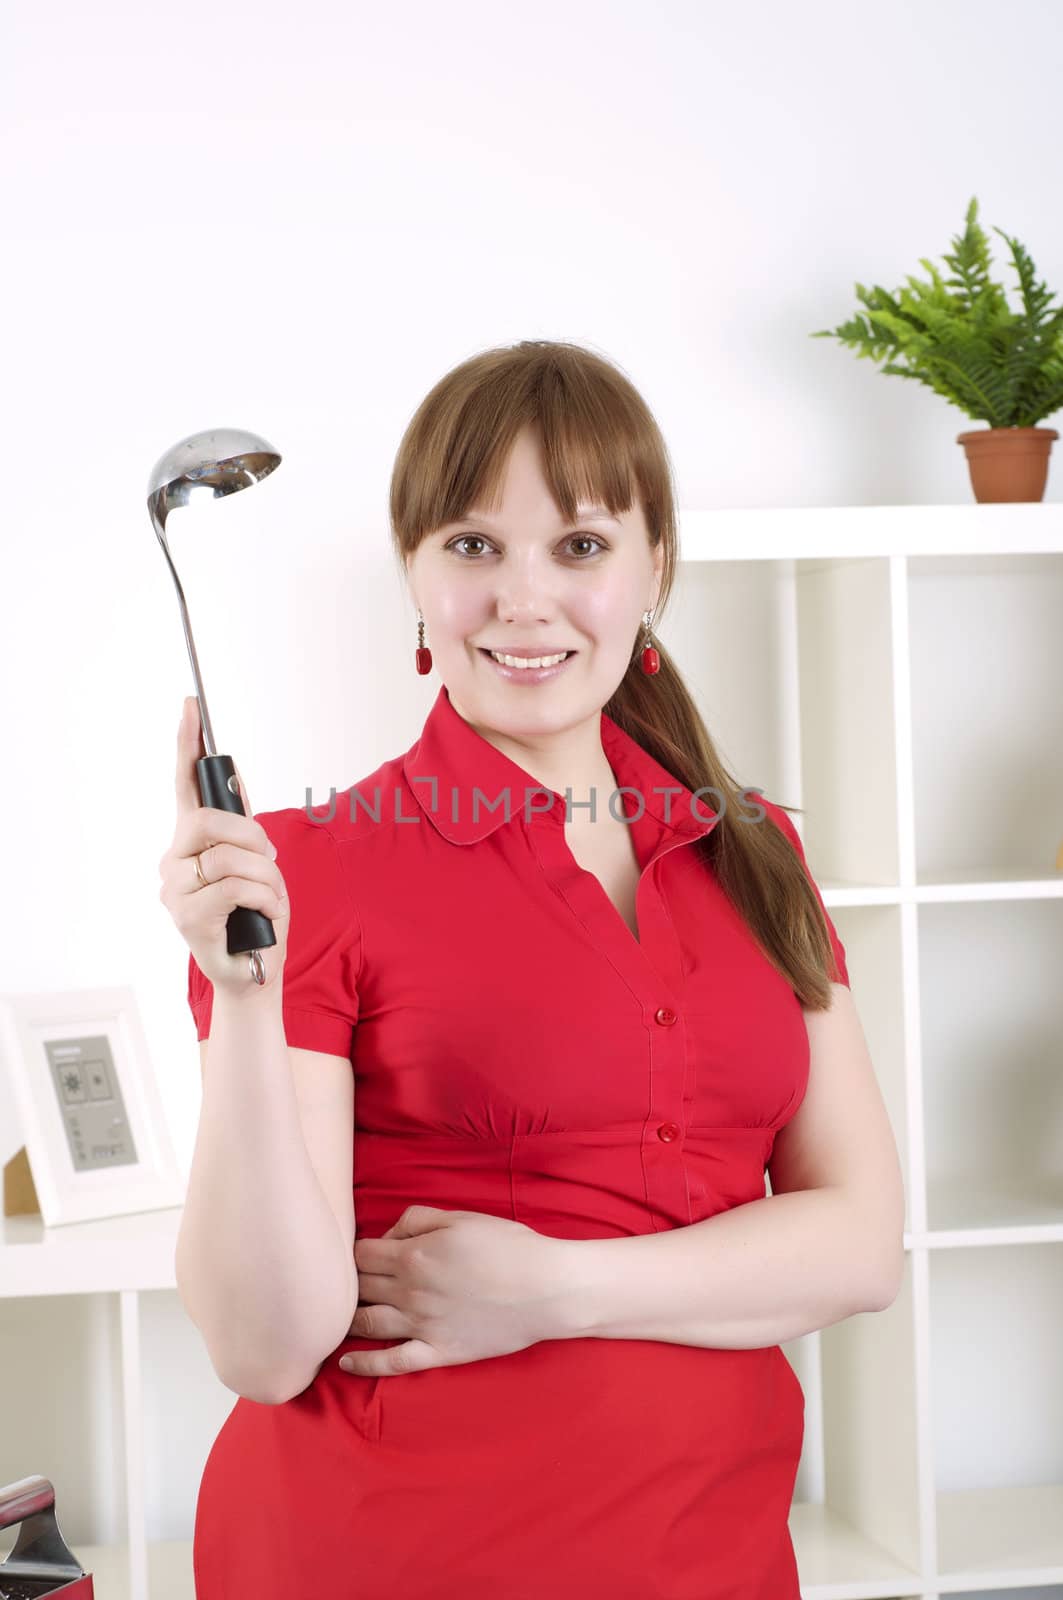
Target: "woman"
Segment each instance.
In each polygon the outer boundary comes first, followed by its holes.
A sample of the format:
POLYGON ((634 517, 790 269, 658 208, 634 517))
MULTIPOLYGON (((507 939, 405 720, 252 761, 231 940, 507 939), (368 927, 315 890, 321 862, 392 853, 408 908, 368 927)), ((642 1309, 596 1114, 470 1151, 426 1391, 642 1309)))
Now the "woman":
POLYGON ((178 825, 163 864, 163 895, 190 946, 189 995, 204 1059, 203 1107, 178 1250, 178 1287, 223 1380, 240 1396, 208 1455, 197 1506, 193 1559, 199 1600, 319 1595, 372 1600, 798 1600, 798 1579, 787 1519, 803 1435, 803 1394, 778 1342, 893 1301, 903 1263, 903 1199, 898 1157, 848 986, 844 952, 784 808, 739 788, 721 761, 677 669, 650 629, 677 571, 675 508, 667 450, 645 403, 618 369, 578 346, 535 341, 487 351, 446 375, 412 417, 394 467, 390 505, 396 549, 418 613, 417 670, 437 669, 443 682, 417 742, 315 812, 298 806, 242 818, 200 807, 193 777, 199 734, 191 701, 179 736, 178 825), (225 949, 225 918, 236 903, 265 910, 278 931, 261 988, 225 949))

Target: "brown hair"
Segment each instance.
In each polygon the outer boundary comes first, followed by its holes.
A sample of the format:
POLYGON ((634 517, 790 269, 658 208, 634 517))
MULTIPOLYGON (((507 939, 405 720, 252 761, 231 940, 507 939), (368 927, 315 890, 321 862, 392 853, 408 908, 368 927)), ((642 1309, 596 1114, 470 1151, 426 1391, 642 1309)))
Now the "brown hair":
MULTIPOLYGON (((653 548, 664 541, 659 613, 674 583, 679 555, 673 470, 664 439, 647 405, 627 377, 612 363, 583 347, 566 342, 527 340, 478 353, 452 369, 426 394, 401 439, 390 484, 390 514, 395 552, 405 575, 405 561, 429 532, 465 516, 470 505, 495 506, 512 446, 522 427, 533 425, 541 439, 545 477, 565 518, 575 518, 578 500, 593 497, 615 515, 629 510, 637 494, 653 548)), ((831 942, 816 893, 792 843, 778 827, 753 826, 741 813, 743 790, 723 763, 673 659, 655 635, 661 669, 651 677, 640 671, 638 638, 626 674, 603 710, 689 790, 714 789, 709 808, 723 812, 719 824, 695 845, 772 964, 787 978, 804 1007, 830 1009, 831 942)))

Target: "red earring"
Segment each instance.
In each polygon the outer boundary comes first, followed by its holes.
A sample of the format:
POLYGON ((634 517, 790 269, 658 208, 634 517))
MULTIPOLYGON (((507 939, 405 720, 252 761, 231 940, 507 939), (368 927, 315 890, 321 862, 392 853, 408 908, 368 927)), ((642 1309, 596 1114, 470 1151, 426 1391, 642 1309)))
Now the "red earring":
POLYGON ((644 625, 646 632, 646 641, 641 653, 641 665, 643 672, 650 675, 658 673, 660 669, 660 660, 658 650, 649 643, 651 637, 650 626, 651 611, 647 610, 644 616, 644 625))
POLYGON ((429 673, 432 668, 432 657, 430 648, 424 646, 424 622, 420 612, 418 610, 418 646, 415 653, 416 669, 419 674, 423 675, 429 673))

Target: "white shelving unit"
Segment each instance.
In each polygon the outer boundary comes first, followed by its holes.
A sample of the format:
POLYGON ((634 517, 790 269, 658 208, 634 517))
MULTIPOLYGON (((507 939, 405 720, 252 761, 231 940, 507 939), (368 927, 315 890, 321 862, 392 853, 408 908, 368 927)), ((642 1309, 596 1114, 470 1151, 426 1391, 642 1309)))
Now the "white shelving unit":
POLYGON ((1054 866, 1063 826, 1063 505, 966 505, 686 513, 681 526, 686 567, 676 651, 697 690, 709 729, 739 778, 805 810, 798 822, 810 864, 847 948, 853 989, 899 1146, 906 1185, 906 1270, 901 1294, 886 1312, 847 1319, 787 1347, 806 1394, 806 1440, 790 1518, 805 1598, 1063 1595, 1063 1182, 1063 985, 1063 876, 1054 866))
MULTIPOLYGON (((796 825, 848 953, 852 986, 900 1150, 907 1192, 903 1290, 886 1312, 852 1317, 786 1347, 806 1393, 805 1445, 790 1518, 806 1600, 1063 1598, 1063 1072, 1063 875, 1054 868, 1063 816, 1063 504, 684 511, 681 572, 661 633, 696 692, 712 736, 738 779, 804 811, 796 825)), ((234 1397, 215 1380, 173 1286, 178 1210, 49 1230, 33 1219, 7 1219, 0 1248, 0 1348, 5 1426, 0 1435, 0 1481, 40 1471, 56 1482, 60 1525, 105 1600, 192 1600, 191 1521, 200 1468, 234 1397), (99 1545, 77 1544, 76 1525, 97 1530, 99 1545)))
MULTIPOLYGON (((215 1379, 176 1293, 174 1258, 181 1207, 48 1228, 39 1217, 0 1217, 0 1394, 4 1413, 0 1438, 0 1481, 6 1483, 38 1472, 54 1482, 59 1526, 82 1566, 93 1574, 97 1600, 193 1600, 191 1539, 148 1541, 145 1489, 150 1482, 157 1488, 166 1464, 159 1450, 147 1451, 148 1435, 159 1435, 158 1379, 182 1385, 190 1368, 193 1388, 214 1387, 221 1409, 218 1426, 236 1398, 215 1379), (171 1320, 184 1321, 183 1358, 164 1375, 157 1369, 166 1347, 158 1337, 145 1354, 141 1330, 160 1294, 170 1303, 171 1320), (80 1542, 71 1529, 94 1527, 101 1542, 80 1542)), ((17 1529, 0 1531, 0 1553, 11 1551, 17 1529)), ((190 1524, 195 1487, 179 1518, 190 1524)), ((209 1439, 197 1457, 205 1462, 209 1439)))

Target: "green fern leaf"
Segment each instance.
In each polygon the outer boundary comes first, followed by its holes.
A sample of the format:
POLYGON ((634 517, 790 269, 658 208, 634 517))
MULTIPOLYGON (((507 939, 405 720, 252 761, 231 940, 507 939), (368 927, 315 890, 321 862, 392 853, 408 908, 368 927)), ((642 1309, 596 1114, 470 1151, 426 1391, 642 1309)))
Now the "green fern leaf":
POLYGON ((1052 310, 1053 296, 1038 279, 1032 258, 1019 241, 994 228, 1007 243, 1019 282, 1022 311, 1012 310, 1003 285, 993 280, 989 238, 979 223, 977 198, 973 196, 967 208, 964 233, 952 237, 952 249, 943 255, 950 274, 946 277, 929 258, 919 258, 927 277, 910 274, 894 294, 877 284, 870 288, 858 282, 854 293, 864 309, 836 328, 817 330, 811 337, 834 337, 861 358, 876 361, 883 373, 921 382, 967 414, 997 427, 1033 425, 1029 419, 1050 415, 1063 401, 1063 305, 1052 310))

